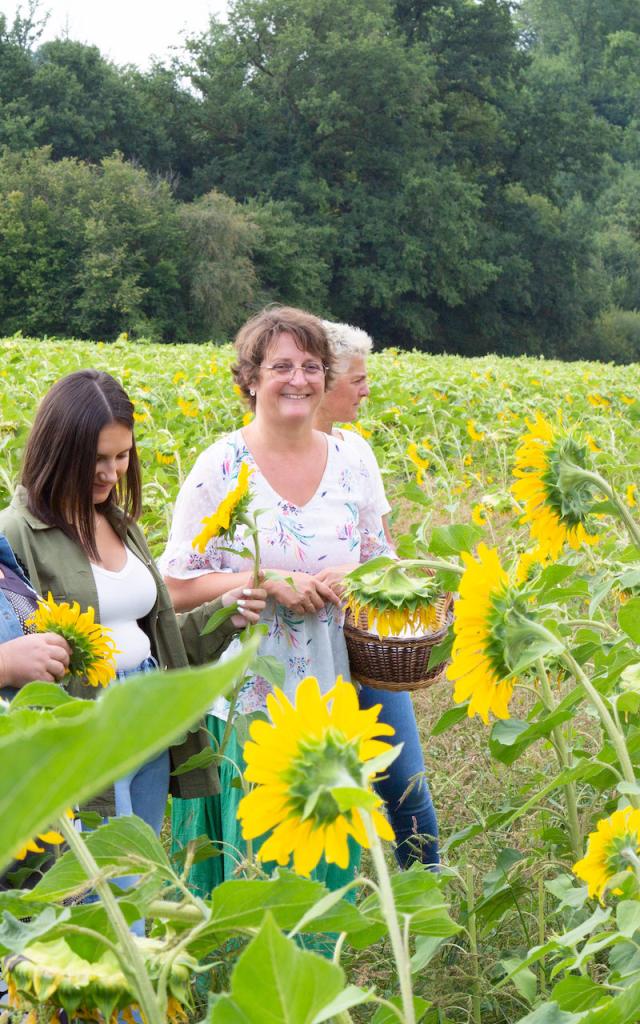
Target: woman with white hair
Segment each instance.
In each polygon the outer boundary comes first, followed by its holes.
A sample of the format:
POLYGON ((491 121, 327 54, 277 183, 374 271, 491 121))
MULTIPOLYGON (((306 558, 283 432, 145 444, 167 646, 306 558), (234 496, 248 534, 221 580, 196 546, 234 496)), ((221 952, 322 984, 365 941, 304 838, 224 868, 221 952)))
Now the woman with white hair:
MULTIPOLYGON (((396 835, 396 857, 401 867, 407 867, 415 860, 434 865, 439 862, 437 820, 426 778, 426 770, 410 693, 406 691, 379 690, 360 685, 358 702, 363 710, 382 703, 380 719, 395 728, 395 742, 404 744, 401 753, 388 769, 386 777, 377 784, 378 793, 384 799, 389 818, 396 835)), ((357 420, 360 403, 369 395, 366 360, 373 347, 372 339, 365 331, 347 324, 322 321, 335 362, 335 379, 330 389, 326 391, 313 422, 316 428, 339 438, 352 447, 366 467, 374 491, 373 502, 376 511, 382 518, 387 539, 391 542, 387 518, 390 509, 380 471, 373 451, 365 439, 353 430, 340 430, 333 425, 357 420)), ((339 589, 340 580, 328 569, 324 571, 324 581, 339 589)))
POLYGON ((374 346, 371 337, 362 329, 349 325, 324 320, 323 323, 335 361, 335 381, 325 395, 315 419, 315 426, 326 433, 337 436, 352 446, 366 466, 373 487, 376 512, 381 516, 387 541, 392 544, 387 518, 391 508, 386 497, 381 472, 372 449, 365 439, 354 430, 341 431, 333 427, 335 423, 353 422, 357 419, 360 404, 369 394, 366 364, 366 358, 374 346))

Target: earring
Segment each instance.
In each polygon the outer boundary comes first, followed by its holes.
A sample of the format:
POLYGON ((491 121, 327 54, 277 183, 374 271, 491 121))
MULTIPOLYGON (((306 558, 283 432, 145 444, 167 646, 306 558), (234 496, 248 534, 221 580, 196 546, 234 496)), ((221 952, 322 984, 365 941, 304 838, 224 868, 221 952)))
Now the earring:
POLYGON ((254 389, 250 389, 249 392, 249 393, 251 397, 255 397, 256 392, 255 391, 254 389))

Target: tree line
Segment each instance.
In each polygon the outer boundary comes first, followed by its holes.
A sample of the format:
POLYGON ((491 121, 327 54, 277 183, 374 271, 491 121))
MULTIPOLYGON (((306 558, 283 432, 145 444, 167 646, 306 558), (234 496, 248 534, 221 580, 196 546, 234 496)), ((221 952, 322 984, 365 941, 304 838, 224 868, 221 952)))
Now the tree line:
POLYGON ((251 310, 269 301, 287 302, 363 326, 382 344, 473 354, 489 351, 636 361, 640 350, 640 0, 350 0, 232 0, 227 21, 215 21, 172 59, 147 71, 113 65, 97 49, 68 38, 42 43, 37 0, 10 23, 0 16, 0 332, 112 339, 123 331, 160 340, 224 340, 251 310))

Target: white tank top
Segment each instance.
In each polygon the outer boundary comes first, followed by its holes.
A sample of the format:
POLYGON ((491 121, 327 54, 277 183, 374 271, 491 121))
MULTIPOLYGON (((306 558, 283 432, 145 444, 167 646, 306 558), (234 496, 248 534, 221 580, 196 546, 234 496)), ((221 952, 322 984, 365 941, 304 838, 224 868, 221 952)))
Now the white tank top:
POLYGON ((124 567, 118 571, 111 571, 91 563, 92 570, 98 594, 101 624, 111 628, 116 647, 120 652, 116 657, 116 667, 118 671, 129 671, 135 668, 151 654, 150 640, 137 622, 148 614, 156 602, 157 594, 155 582, 150 572, 137 556, 125 547, 127 559, 124 567))

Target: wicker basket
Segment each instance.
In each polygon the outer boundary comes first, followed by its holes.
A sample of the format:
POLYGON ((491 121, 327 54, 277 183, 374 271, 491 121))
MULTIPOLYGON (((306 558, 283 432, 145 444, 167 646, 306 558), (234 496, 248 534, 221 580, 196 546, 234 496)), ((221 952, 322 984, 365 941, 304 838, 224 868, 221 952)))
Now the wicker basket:
POLYGON ((446 666, 446 661, 429 668, 429 659, 432 649, 443 640, 453 620, 453 594, 446 594, 441 597, 436 606, 438 627, 432 632, 413 637, 381 637, 368 631, 366 613, 362 612, 356 624, 349 609, 346 613, 344 631, 353 679, 372 688, 401 691, 422 689, 431 686, 439 680, 446 666))

